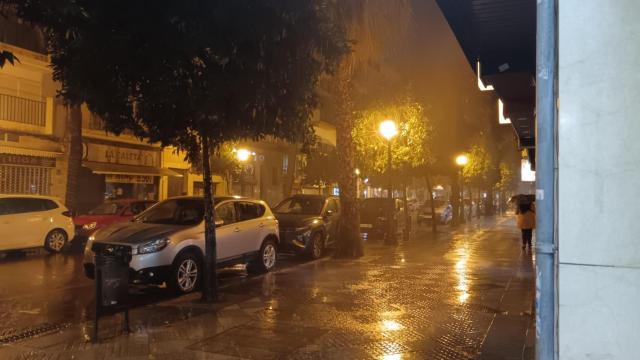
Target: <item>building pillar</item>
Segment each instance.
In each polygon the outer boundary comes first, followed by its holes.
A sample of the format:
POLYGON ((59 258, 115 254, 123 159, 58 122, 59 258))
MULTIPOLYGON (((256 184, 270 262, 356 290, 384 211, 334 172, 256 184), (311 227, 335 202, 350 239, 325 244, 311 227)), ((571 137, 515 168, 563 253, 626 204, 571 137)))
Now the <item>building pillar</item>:
POLYGON ((638 207, 640 196, 640 95, 640 20, 640 2, 633 0, 599 1, 559 0, 559 40, 558 197, 559 293, 558 304, 559 359, 637 359, 637 343, 640 336, 640 238, 640 225, 638 207))

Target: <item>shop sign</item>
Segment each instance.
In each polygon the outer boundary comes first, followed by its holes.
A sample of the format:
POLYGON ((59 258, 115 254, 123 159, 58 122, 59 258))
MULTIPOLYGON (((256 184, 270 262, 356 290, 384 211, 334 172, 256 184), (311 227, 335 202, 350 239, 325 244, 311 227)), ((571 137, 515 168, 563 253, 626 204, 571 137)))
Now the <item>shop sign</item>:
POLYGON ((84 160, 106 163, 111 163, 142 166, 159 167, 159 157, 160 151, 143 150, 139 149, 91 143, 84 143, 84 160))
POLYGON ((110 183, 117 183, 138 184, 153 184, 154 182, 153 176, 137 175, 115 174, 105 174, 105 182, 110 183))
POLYGON ((51 158, 30 156, 11 154, 0 154, 0 164, 7 165, 35 166, 42 167, 56 167, 56 158, 51 158))

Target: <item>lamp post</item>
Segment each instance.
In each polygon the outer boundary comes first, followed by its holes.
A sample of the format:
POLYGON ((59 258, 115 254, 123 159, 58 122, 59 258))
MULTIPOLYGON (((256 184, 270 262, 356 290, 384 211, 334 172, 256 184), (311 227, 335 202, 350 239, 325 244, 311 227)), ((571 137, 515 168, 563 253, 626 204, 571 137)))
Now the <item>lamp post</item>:
POLYGON ((387 173, 388 177, 387 194, 388 201, 387 208, 387 235, 385 238, 385 244, 397 244, 392 220, 395 206, 394 205, 392 191, 392 176, 391 172, 392 168, 392 140, 398 133, 396 123, 392 120, 384 120, 379 127, 379 131, 383 138, 387 139, 387 173))
MULTIPOLYGON (((252 154, 252 152, 246 149, 237 149, 236 152, 236 157, 238 161, 242 164, 247 162, 252 154)), ((241 196, 244 196, 245 189, 244 176, 244 169, 245 168, 241 167, 240 176, 240 188, 241 196)))
POLYGON ((465 223, 464 208, 464 183, 463 172, 464 166, 466 166, 469 160, 467 154, 461 154, 456 157, 455 162, 459 166, 460 170, 460 202, 459 215, 460 223, 465 223))

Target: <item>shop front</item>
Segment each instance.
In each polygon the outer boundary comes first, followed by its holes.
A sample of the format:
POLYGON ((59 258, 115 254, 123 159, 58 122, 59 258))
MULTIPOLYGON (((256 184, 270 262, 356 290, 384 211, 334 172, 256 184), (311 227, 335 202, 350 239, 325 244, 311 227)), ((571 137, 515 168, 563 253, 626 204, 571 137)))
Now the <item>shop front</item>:
MULTIPOLYGON (((83 166, 90 171, 85 183, 86 187, 91 188, 91 193, 100 195, 102 201, 109 199, 124 199, 159 200, 160 178, 165 177, 183 177, 180 173, 160 167, 161 149, 149 146, 143 146, 116 144, 104 142, 84 142, 83 166)), ((97 202, 99 198, 95 197, 92 202, 97 202)))
POLYGON ((7 152, 7 148, 0 147, 0 194, 21 194, 54 195, 53 181, 55 176, 56 162, 55 153, 41 152, 24 149, 29 155, 21 154, 19 149, 13 149, 7 152))

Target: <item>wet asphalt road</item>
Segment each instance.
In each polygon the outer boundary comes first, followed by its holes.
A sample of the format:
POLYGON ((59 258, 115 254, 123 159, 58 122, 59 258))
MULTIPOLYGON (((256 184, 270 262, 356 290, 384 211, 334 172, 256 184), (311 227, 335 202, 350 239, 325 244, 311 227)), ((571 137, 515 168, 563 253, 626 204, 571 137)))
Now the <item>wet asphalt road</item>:
MULTIPOLYGON (((17 330, 35 328, 48 324, 58 325, 75 324, 92 319, 95 305, 94 282, 84 276, 82 264, 82 249, 80 244, 70 245, 62 254, 49 254, 41 249, 0 255, 0 335, 13 333, 17 330)), ((138 287, 131 289, 139 306, 153 303, 173 297, 166 289, 155 287, 138 287)), ((221 289, 244 282, 249 279, 243 266, 219 270, 219 284, 221 289)), ((306 262, 307 260, 285 254, 279 255, 277 268, 286 268, 306 262)))

